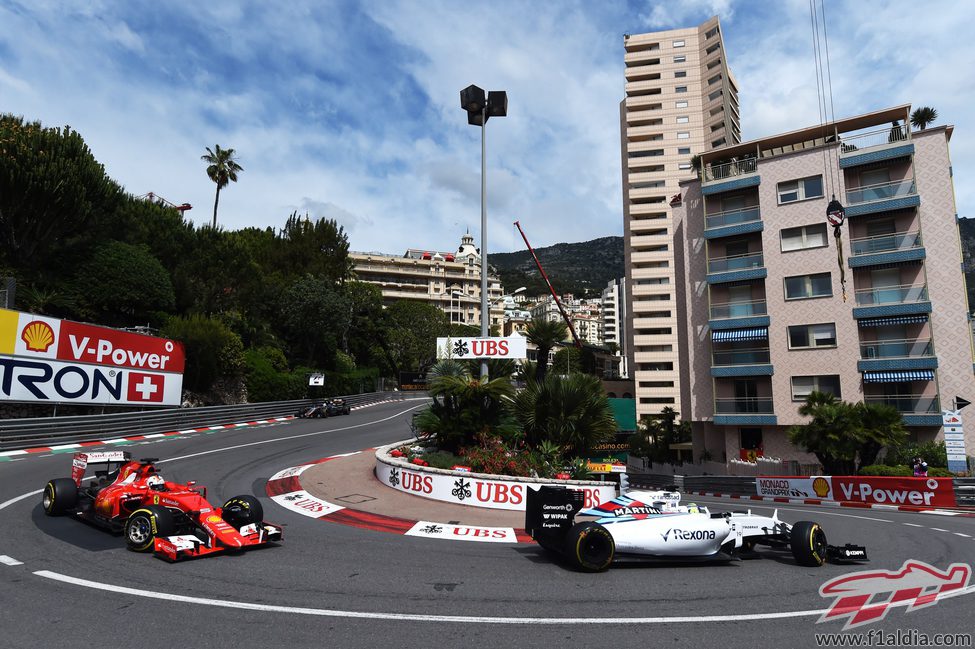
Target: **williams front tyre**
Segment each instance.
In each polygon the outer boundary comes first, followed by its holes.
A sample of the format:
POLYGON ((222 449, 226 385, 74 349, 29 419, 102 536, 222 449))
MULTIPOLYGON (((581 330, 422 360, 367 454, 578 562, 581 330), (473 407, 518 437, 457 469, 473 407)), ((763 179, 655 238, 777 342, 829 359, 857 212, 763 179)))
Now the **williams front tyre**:
POLYGON ((819 567, 825 563, 827 556, 827 541, 825 533, 819 524, 811 521, 801 521, 792 526, 790 544, 794 558, 799 565, 810 567, 819 567))
POLYGON ((612 562, 615 552, 615 542, 609 531, 603 526, 593 522, 583 522, 573 526, 566 539, 566 555, 573 566, 585 572, 597 572, 606 570, 612 562))

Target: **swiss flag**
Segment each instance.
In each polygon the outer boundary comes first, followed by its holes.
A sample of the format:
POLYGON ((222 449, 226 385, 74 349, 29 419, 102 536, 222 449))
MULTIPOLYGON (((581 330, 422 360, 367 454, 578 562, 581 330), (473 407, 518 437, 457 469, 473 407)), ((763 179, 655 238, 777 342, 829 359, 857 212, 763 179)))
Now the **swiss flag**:
POLYGON ((128 380, 127 400, 131 402, 162 402, 164 394, 164 376, 160 375, 134 372, 130 372, 128 380))

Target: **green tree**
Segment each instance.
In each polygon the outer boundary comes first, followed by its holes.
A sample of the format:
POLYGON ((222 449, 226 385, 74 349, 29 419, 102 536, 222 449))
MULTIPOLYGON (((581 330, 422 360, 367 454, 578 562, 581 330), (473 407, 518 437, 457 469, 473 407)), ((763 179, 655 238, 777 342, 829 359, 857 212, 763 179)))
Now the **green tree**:
POLYGON ((175 305, 174 289, 169 274, 158 259, 154 257, 146 246, 137 246, 110 240, 97 248, 92 259, 79 269, 74 283, 79 311, 86 319, 113 326, 121 326, 158 321, 158 314, 171 312, 175 305))
POLYGON ((81 136, 69 126, 62 128, 45 128, 38 122, 25 123, 22 118, 3 113, 0 117, 0 266, 9 266, 39 287, 57 279, 68 277, 73 264, 66 253, 77 246, 90 247, 95 241, 91 233, 98 230, 101 222, 113 214, 122 196, 121 188, 105 174, 104 167, 95 159, 81 136))
POLYGON ((242 167, 235 159, 235 149, 222 149, 219 144, 215 144, 215 151, 206 146, 207 153, 200 158, 208 164, 206 171, 208 176, 216 185, 216 191, 212 226, 215 230, 217 223, 217 215, 220 191, 231 182, 238 182, 238 173, 243 171, 242 167))
POLYGON ((594 375, 573 374, 567 377, 549 375, 542 381, 529 380, 527 386, 515 396, 512 405, 514 416, 524 431, 526 443, 534 448, 546 440, 567 450, 570 455, 585 455, 595 444, 611 440, 617 431, 617 425, 600 382, 594 375))
POLYGON ((866 403, 862 402, 855 405, 857 414, 860 420, 860 438, 858 466, 873 465, 880 451, 885 447, 889 448, 901 445, 907 440, 909 434, 903 423, 903 417, 895 407, 881 403, 866 403))
POLYGON ((400 371, 413 370, 424 371, 436 361, 436 338, 448 336, 449 324, 445 313, 432 305, 410 300, 399 300, 383 311, 384 317, 385 346, 391 370, 397 377, 400 371))
POLYGON ((309 275, 293 284, 286 292, 280 303, 280 316, 283 334, 293 355, 300 363, 323 369, 331 369, 335 367, 336 354, 350 322, 350 316, 347 301, 342 293, 330 281, 309 275))
POLYGON ((516 433, 517 427, 506 407, 514 393, 514 388, 506 378, 487 380, 473 377, 463 364, 448 359, 439 361, 431 367, 429 391, 434 403, 417 416, 416 425, 419 431, 434 438, 439 449, 455 452, 473 443, 478 434, 485 433, 509 438, 516 433))
POLYGON ((348 256, 349 246, 348 240, 343 228, 335 220, 322 218, 312 221, 306 215, 303 219, 293 212, 288 218, 281 232, 281 245, 278 247, 276 265, 287 273, 297 275, 311 274, 334 282, 341 283, 351 276, 353 264, 348 256))
POLYGON ((937 111, 933 108, 925 106, 917 108, 911 113, 910 120, 912 125, 921 130, 925 129, 927 125, 933 122, 937 119, 938 115, 937 111))
POLYGON ((552 371, 559 374, 566 374, 578 372, 588 374, 596 374, 595 370, 596 360, 594 352, 588 347, 563 346, 554 356, 551 366, 552 371))
POLYGON ((239 337, 218 320, 199 315, 195 315, 184 318, 173 316, 162 330, 162 336, 183 342, 186 358, 183 386, 184 390, 201 393, 209 392, 219 379, 232 379, 240 376, 244 368, 243 346, 239 337))
POLYGON ((539 383, 543 383, 547 373, 549 353, 556 343, 564 341, 568 334, 568 329, 564 322, 544 319, 532 321, 526 329, 526 337, 528 342, 536 345, 537 351, 536 371, 535 380, 539 383))

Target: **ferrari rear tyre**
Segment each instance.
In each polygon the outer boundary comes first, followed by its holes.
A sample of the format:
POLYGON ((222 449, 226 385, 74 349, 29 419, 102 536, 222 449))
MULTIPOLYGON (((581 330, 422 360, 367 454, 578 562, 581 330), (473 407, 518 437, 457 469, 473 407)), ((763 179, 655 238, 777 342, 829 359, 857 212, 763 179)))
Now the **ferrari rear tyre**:
POLYGON ((43 491, 42 500, 42 505, 46 514, 50 516, 54 516, 64 514, 72 510, 77 505, 78 495, 78 490, 77 486, 73 480, 68 478, 57 478, 48 482, 43 491))
POLYGON ((127 519, 124 528, 124 534, 128 548, 133 551, 140 552, 147 552, 153 550, 155 538, 170 536, 175 532, 175 522, 172 513, 165 507, 157 505, 146 505, 135 510, 127 519))
POLYGON ((223 506, 223 517, 226 522, 234 527, 238 530, 247 525, 254 523, 260 523, 263 519, 263 508, 261 502, 255 497, 251 495, 242 495, 231 498, 223 506))
POLYGON ((603 526, 593 522, 583 522, 573 526, 566 539, 566 554, 571 563, 577 568, 586 572, 597 572, 605 570, 611 565, 615 552, 615 543, 609 531, 603 526))
POLYGON ((790 543, 793 556, 799 565, 810 567, 819 567, 825 563, 827 555, 827 541, 825 533, 819 524, 809 521, 801 521, 792 526, 790 543))

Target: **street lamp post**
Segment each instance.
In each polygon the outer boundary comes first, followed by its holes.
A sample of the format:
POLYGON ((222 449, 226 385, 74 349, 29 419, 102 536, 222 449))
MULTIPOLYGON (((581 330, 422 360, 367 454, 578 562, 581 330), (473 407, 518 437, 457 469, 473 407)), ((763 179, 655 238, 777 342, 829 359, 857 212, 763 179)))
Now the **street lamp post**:
MULTIPOLYGON (((485 124, 491 116, 501 117, 506 116, 507 106, 507 96, 505 91, 489 91, 485 99, 485 91, 475 85, 471 85, 460 92, 461 106, 468 114, 468 124, 481 127, 482 142, 481 151, 481 314, 481 337, 489 337, 488 286, 486 188, 486 149, 485 124)), ((481 363, 481 379, 488 379, 488 365, 485 358, 481 363)))

